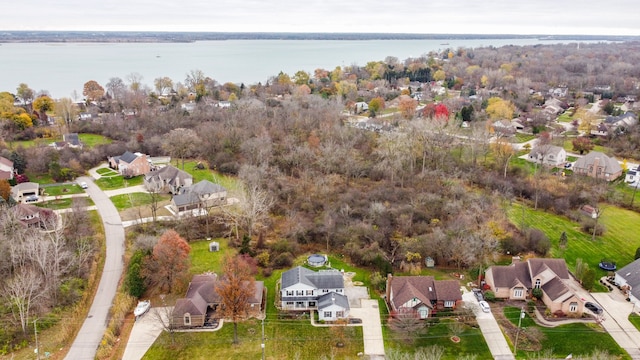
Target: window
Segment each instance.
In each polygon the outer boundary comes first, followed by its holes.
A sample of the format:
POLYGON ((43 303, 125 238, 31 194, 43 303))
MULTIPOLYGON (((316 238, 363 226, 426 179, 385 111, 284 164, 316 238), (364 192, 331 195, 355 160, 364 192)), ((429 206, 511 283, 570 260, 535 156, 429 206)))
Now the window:
POLYGON ((444 307, 447 308, 451 308, 455 305, 455 301, 444 301, 444 307))
POLYGON ((328 289, 323 289, 322 292, 324 293, 328 293, 328 289))
POLYGON ((306 290, 306 295, 311 295, 312 297, 313 293, 313 290, 306 290))
POLYGON ((332 316, 332 312, 330 311, 325 311, 324 314, 324 318, 331 318, 332 316))
POLYGON ((296 293, 297 296, 300 296, 304 295, 304 291, 302 290, 297 290, 296 293))
POLYGON ((314 301, 309 301, 308 303, 308 307, 316 307, 316 302, 314 301))
POLYGON ((569 308, 569 312, 577 312, 578 308, 578 306, 577 302, 571 302, 569 308))
POLYGON ((513 296, 517 298, 519 298, 523 297, 523 289, 521 288, 517 288, 515 289, 514 290, 514 294, 513 296))
POLYGON ((293 296, 294 294, 294 292, 292 291, 286 291, 286 296, 293 296))
POLYGON ((293 306, 294 304, 294 302, 290 301, 286 302, 286 305, 289 306, 293 306))
POLYGON ((191 318, 189 313, 186 313, 184 316, 184 325, 186 325, 190 326, 191 324, 191 318))
POLYGON ((540 279, 536 279, 535 282, 535 288, 540 288, 541 284, 541 280, 540 279))
POLYGON ((420 308, 419 311, 419 315, 421 319, 427 318, 428 316, 428 309, 424 308, 420 308))
POLYGON ((305 307, 305 303, 303 302, 296 302, 296 307, 299 308, 303 308, 305 307))
POLYGON ((336 313, 336 317, 339 318, 343 318, 344 316, 344 312, 342 311, 337 311, 336 313))

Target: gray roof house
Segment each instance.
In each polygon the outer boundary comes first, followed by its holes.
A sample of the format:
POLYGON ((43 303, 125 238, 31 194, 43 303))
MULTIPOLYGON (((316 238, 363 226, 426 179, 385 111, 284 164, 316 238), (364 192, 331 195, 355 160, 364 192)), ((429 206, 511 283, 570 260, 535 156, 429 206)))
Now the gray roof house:
POLYGON ((350 308, 347 296, 333 292, 321 296, 317 299, 319 320, 330 321, 335 321, 347 317, 349 313, 350 308))
POLYGON ((203 180, 190 186, 183 187, 180 191, 180 193, 173 196, 171 205, 172 209, 175 213, 197 209, 202 209, 206 210, 214 206, 224 205, 226 202, 227 190, 219 184, 215 184, 207 180, 203 180))
POLYGON ((394 276, 388 273, 386 288, 386 296, 390 309, 394 311, 401 311, 404 309, 411 309, 417 313, 421 319, 425 319, 439 310, 454 309, 458 303, 462 301, 462 296, 460 290, 460 284, 455 280, 437 280, 432 276, 394 276))
POLYGON ((79 139, 79 135, 76 133, 71 133, 67 134, 63 134, 63 141, 67 143, 67 147, 68 146, 72 148, 82 148, 83 144, 82 143, 79 139))
POLYGON ((146 174, 144 180, 144 184, 148 191, 156 191, 167 192, 178 195, 183 187, 191 186, 193 182, 193 178, 190 174, 171 165, 168 165, 157 170, 151 171, 146 174))
POLYGON ((126 150, 122 155, 110 157, 108 158, 109 166, 113 169, 118 170, 120 174, 131 177, 135 176, 144 175, 151 171, 151 165, 147 155, 139 152, 133 153, 126 150))
POLYGON ((622 168, 616 159, 608 156, 603 153, 595 151, 592 151, 575 162, 573 170, 575 174, 589 176, 598 179, 602 179, 608 181, 613 181, 622 175, 622 168))
POLYGON ((534 147, 528 155, 527 160, 531 162, 535 162, 541 164, 554 167, 561 166, 566 162, 567 154, 563 147, 547 144, 534 147))
MULTIPOLYGON (((325 318, 334 320, 337 318, 348 316, 348 300, 344 305, 341 296, 344 296, 344 280, 341 272, 334 270, 323 270, 316 272, 300 266, 283 273, 281 277, 280 304, 282 310, 296 310, 305 311, 315 309, 319 309, 319 301, 323 296, 334 295, 332 302, 337 302, 337 307, 332 307, 332 314, 320 314, 325 318), (341 314, 334 313, 337 311, 342 311, 341 314), (339 306, 343 310, 339 310, 339 306)), ((323 305, 328 305, 327 299, 323 298, 323 305)))
POLYGON ((638 259, 633 262, 618 270, 615 275, 615 280, 622 289, 626 291, 630 301, 634 303, 636 306, 640 306, 640 259, 638 259))

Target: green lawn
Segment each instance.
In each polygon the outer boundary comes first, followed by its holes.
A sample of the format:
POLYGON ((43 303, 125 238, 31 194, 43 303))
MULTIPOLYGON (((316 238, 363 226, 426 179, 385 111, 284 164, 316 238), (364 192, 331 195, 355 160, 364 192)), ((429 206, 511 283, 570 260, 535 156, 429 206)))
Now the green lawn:
MULTIPOLYGON (((126 209, 141 206, 149 205, 152 201, 150 194, 141 192, 136 192, 134 193, 115 195, 110 198, 113 203, 118 211, 122 211, 126 209)), ((159 202, 171 199, 170 198, 170 195, 160 195, 159 202)))
POLYGON ((227 239, 220 238, 212 239, 220 243, 220 251, 216 252, 209 252, 209 241, 206 240, 190 242, 191 250, 190 254, 191 264, 190 273, 194 275, 209 272, 214 272, 219 273, 222 268, 222 260, 226 254, 236 254, 236 249, 230 249, 227 244, 227 239))
MULTIPOLYGON (((184 171, 185 171, 193 176, 193 182, 194 184, 202 180, 208 180, 214 183, 219 184, 231 192, 239 190, 239 184, 236 178, 231 177, 224 175, 212 170, 208 169, 206 163, 202 163, 206 168, 201 170, 196 168, 198 161, 190 160, 185 162, 184 171)), ((182 169, 181 161, 176 167, 182 169)))
MULTIPOLYGON (((565 259, 569 267, 573 269, 577 258, 581 258, 598 271, 598 275, 606 275, 597 266, 601 259, 606 258, 616 262, 619 269, 632 261, 636 250, 640 245, 640 239, 637 235, 640 231, 640 214, 632 211, 604 204, 602 214, 599 221, 606 226, 606 232, 592 241, 592 235, 581 232, 580 225, 564 217, 538 210, 534 210, 528 206, 524 206, 524 220, 527 226, 540 229, 548 236, 552 244, 551 256, 565 259), (566 231, 568 238, 568 243, 566 249, 561 249, 558 244, 562 231, 566 231)), ((508 211, 509 218, 516 226, 520 227, 523 219, 523 209, 521 203, 514 203, 508 211)))
POLYGON ((100 168, 96 170, 97 173, 102 176, 118 176, 119 174, 118 172, 112 169, 108 168, 100 168))
POLYGON ((516 133, 515 135, 516 143, 522 143, 535 139, 535 135, 530 134, 516 133))
POLYGON ((634 313, 633 313, 629 315, 629 320, 640 332, 640 317, 638 314, 634 313))
POLYGON ((126 179, 120 175, 119 176, 107 177, 102 177, 94 182, 103 190, 111 190, 116 189, 133 186, 142 185, 144 176, 139 176, 131 178, 126 179))
MULTIPOLYGON (((596 349, 608 351, 611 359, 622 358, 629 358, 626 354, 617 344, 610 335, 603 330, 600 326, 593 324, 576 323, 563 325, 552 328, 543 327, 536 325, 531 317, 525 313, 525 318, 522 319, 521 325, 521 329, 538 328, 544 336, 541 342, 543 349, 552 349, 553 353, 560 358, 564 358, 569 354, 578 355, 591 353, 596 349)), ((516 307, 504 307, 504 316, 515 325, 518 324, 520 309, 516 307)), ((518 358, 527 358, 529 353, 518 350, 518 358)))
POLYGON ((51 176, 47 173, 42 174, 38 174, 27 172, 26 174, 29 179, 30 182, 34 182, 42 185, 49 184, 54 184, 56 183, 51 176))
MULTIPOLYGON (((573 139, 568 139, 563 142, 563 148, 568 152, 574 152, 572 143, 573 139)), ((603 146, 599 145, 594 145, 593 151, 601 152, 607 154, 611 151, 607 148, 603 146)))
POLYGON ((47 196, 53 196, 66 195, 83 193, 84 191, 80 186, 76 184, 70 185, 59 185, 42 187, 44 190, 47 196))
POLYGON ((558 117, 558 121, 561 122, 571 122, 573 121, 573 117, 569 114, 569 111, 567 111, 565 112, 559 116, 558 117))
MULTIPOLYGON (((70 198, 64 198, 66 199, 61 199, 48 201, 37 203, 34 205, 41 207, 47 208, 55 210, 70 208, 72 207, 73 200, 70 198)), ((86 206, 93 206, 94 204, 90 198, 86 197, 86 206)))
POLYGON ((104 144, 108 144, 112 143, 112 139, 96 134, 90 134, 86 133, 88 134, 80 134, 78 135, 80 140, 84 145, 86 147, 91 148, 97 145, 104 144))

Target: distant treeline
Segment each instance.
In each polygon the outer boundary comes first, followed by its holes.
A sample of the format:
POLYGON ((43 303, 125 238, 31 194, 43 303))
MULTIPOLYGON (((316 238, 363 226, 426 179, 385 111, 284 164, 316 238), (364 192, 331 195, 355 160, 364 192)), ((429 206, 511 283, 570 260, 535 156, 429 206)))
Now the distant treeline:
POLYGON ((527 39, 592 41, 596 40, 609 41, 627 41, 640 40, 640 36, 573 35, 526 35, 504 34, 427 34, 387 33, 294 33, 272 32, 250 33, 228 32, 121 32, 99 31, 5 31, 0 33, 0 42, 189 42, 211 40, 453 40, 476 39, 527 39))

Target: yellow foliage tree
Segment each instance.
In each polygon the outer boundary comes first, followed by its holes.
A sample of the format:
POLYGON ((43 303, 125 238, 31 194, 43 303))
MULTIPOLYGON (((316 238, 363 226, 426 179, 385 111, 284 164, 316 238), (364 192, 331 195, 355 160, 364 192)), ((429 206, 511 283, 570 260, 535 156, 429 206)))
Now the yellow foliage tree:
POLYGON ((486 87, 488 83, 488 77, 486 75, 482 75, 481 79, 480 82, 481 80, 481 85, 484 87, 486 87))
POLYGON ((446 75, 444 71, 442 70, 438 70, 434 73, 433 78, 433 79, 437 81, 441 81, 445 79, 446 75))
POLYGON ((515 106, 509 101, 497 97, 493 97, 488 100, 488 104, 486 110, 491 119, 512 119, 515 111, 515 106))

